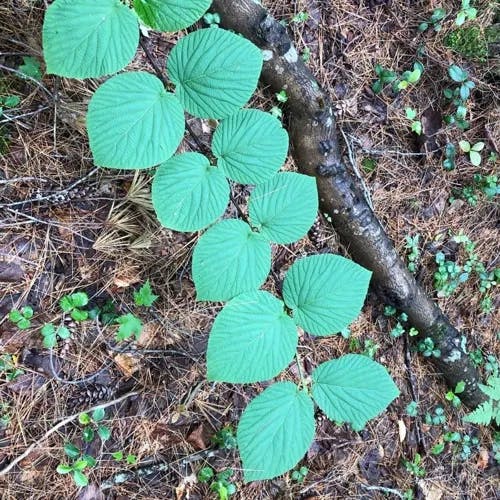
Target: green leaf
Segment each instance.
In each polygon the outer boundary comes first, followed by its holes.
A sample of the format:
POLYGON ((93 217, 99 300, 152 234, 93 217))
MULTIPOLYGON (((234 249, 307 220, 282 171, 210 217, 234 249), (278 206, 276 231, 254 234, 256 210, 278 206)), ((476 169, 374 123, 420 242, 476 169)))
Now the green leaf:
POLYGON ((280 121, 270 114, 256 109, 243 109, 221 122, 215 131, 212 142, 212 149, 218 160, 217 164, 231 180, 244 184, 256 184, 271 178, 283 164, 286 158, 288 149, 288 134, 283 128, 280 121))
POLYGON ((454 64, 453 64, 448 68, 448 72, 451 79, 456 82, 460 83, 465 81, 468 77, 468 73, 460 68, 460 67, 454 64))
POLYGON ((85 427, 82 432, 82 440, 88 443, 94 440, 94 430, 91 428, 93 427, 85 427))
POLYGON ((67 474, 73 471, 73 468, 69 465, 61 463, 61 464, 58 465, 56 469, 56 472, 60 474, 67 474))
POLYGON ((57 336, 58 336, 62 339, 66 339, 70 338, 71 334, 70 330, 65 326, 59 326, 57 330, 57 336))
POLYGON ((97 430, 98 434, 102 441, 105 441, 110 439, 111 435, 111 429, 110 431, 109 427, 100 425, 97 430))
POLYGON ((117 332, 115 337, 116 341, 122 341, 128 339, 134 335, 137 341, 142 331, 143 326, 141 320, 131 313, 128 313, 119 317, 114 321, 120 325, 117 332))
POLYGON ((116 460, 122 460, 123 458, 123 451, 119 451, 111 453, 112 457, 116 460))
POLYGON ((79 322, 88 319, 88 311, 77 309, 73 309, 70 314, 71 318, 74 320, 79 322))
POLYGON ((464 381, 461 381, 457 383, 454 391, 455 394, 459 394, 463 392, 465 389, 466 384, 465 383, 464 381))
POLYGON ((181 141, 184 133, 184 114, 181 104, 174 95, 166 91, 161 81, 153 75, 145 72, 132 72, 120 74, 109 79, 97 89, 90 101, 88 110, 87 123, 90 145, 95 163, 100 166, 128 169, 148 168, 163 162, 173 155, 181 141))
POLYGON ((73 443, 69 442, 68 442, 64 444, 64 451, 66 455, 70 458, 75 459, 79 457, 80 455, 80 450, 73 443))
POLYGON ((136 464, 137 462, 137 456, 132 454, 128 454, 126 458, 126 460, 127 464, 132 465, 136 464))
POLYGON ((43 48, 48 73, 74 78, 94 78, 118 72, 126 66, 133 58, 139 42, 139 28, 135 13, 118 0, 99 0, 90 2, 86 0, 56 0, 47 8, 43 28, 43 48))
POLYGON ((237 429, 237 439, 243 465, 244 478, 246 482, 258 480, 270 479, 286 472, 295 466, 307 451, 313 440, 315 428, 314 409, 311 398, 294 384, 290 382, 280 382, 272 385, 254 399, 250 403, 243 413, 237 429))
POLYGON ((77 460, 73 465, 73 470, 78 470, 80 471, 85 469, 88 465, 87 461, 85 460, 77 460))
POLYGON ((29 320, 24 318, 23 318, 17 322, 17 327, 21 330, 27 329, 29 328, 31 324, 29 320))
POLYGON ((321 364, 312 372, 312 394, 315 401, 331 420, 349 422, 355 430, 361 430, 367 421, 381 413, 399 394, 399 390, 384 367, 366 356, 354 354, 349 354, 321 364))
POLYGON ((472 413, 466 415, 463 419, 466 422, 474 423, 480 425, 489 425, 492 419, 493 415, 493 406, 491 400, 481 403, 472 413))
MULTIPOLYGON (((483 142, 477 142, 470 148, 474 151, 475 151, 479 152, 483 150, 485 146, 485 143, 483 142)), ((27 317, 24 313, 23 311, 24 316, 27 317)), ((24 307, 23 310, 24 312, 24 307)))
POLYGON ((88 413, 81 413, 78 418, 80 424, 85 425, 87 425, 91 423, 91 419, 88 413))
POLYGON ((152 188, 152 201, 157 216, 162 225, 171 229, 188 232, 203 229, 223 215, 229 201, 230 190, 229 185, 221 169, 211 166, 208 159, 199 153, 189 152, 175 156, 168 160, 159 167, 154 178, 152 188))
POLYGON ((459 11, 456 17, 456 21, 455 22, 457 26, 459 26, 463 25, 466 19, 466 13, 463 11, 459 11))
POLYGON ((73 304, 69 296, 64 296, 60 299, 59 304, 63 312, 68 312, 72 310, 73 308, 73 304))
POLYGON ((89 301, 88 296, 85 292, 77 292, 70 295, 69 298, 73 307, 77 307, 79 308, 83 307, 87 305, 89 301))
POLYGON ((16 323, 23 319, 23 317, 20 311, 16 310, 11 310, 9 313, 8 317, 11 322, 16 323))
POLYGON ((138 291, 134 291, 134 299, 135 305, 140 306, 151 307, 158 297, 157 295, 153 294, 149 280, 147 280, 140 288, 138 291))
POLYGON ((211 0, 134 0, 134 8, 141 19, 146 25, 157 30, 170 32, 180 30, 186 28, 191 25, 203 16, 211 4, 211 0))
POLYGON ((76 485, 76 486, 80 487, 84 487, 88 485, 88 479, 81 471, 75 470, 73 473, 73 478, 76 485))
POLYGON ((251 194, 249 204, 249 214, 252 226, 256 228, 262 235, 274 243, 287 244, 298 240, 304 236, 314 222, 317 215, 318 205, 318 198, 315 177, 289 172, 283 172, 276 175, 266 182, 257 186, 251 194))
POLYGON ((481 163, 481 156, 478 152, 471 150, 469 153, 469 157, 472 164, 472 165, 477 166, 479 166, 481 163))
POLYGON ((83 455, 82 458, 87 464, 89 467, 93 467, 95 466, 97 462, 95 458, 90 455, 83 455))
POLYGON ((193 32, 182 38, 171 51, 167 66, 170 78, 176 86, 176 94, 188 112, 195 116, 203 118, 224 118, 231 115, 248 101, 256 87, 262 66, 262 58, 261 51, 246 39, 226 30, 208 28, 193 32))
POLYGON ((97 423, 98 422, 102 421, 105 417, 105 409, 101 407, 102 408, 98 408, 92 412, 92 420, 97 423))
POLYGON ((232 219, 227 219, 217 224, 208 230, 199 240, 194 250, 192 264, 192 272, 197 294, 197 300, 227 301, 241 293, 257 289, 263 284, 269 272, 271 264, 271 248, 269 242, 259 234, 251 230, 250 226, 243 221, 232 219))
MULTIPOLYGON (((28 319, 32 318, 34 313, 32 307, 30 306, 26 306, 22 308, 21 311, 22 316, 26 319, 28 319)), ((484 147, 484 143, 478 143, 474 146, 476 146, 479 144, 483 144, 484 147)), ((481 149, 477 149, 478 151, 481 149)))
POLYGON ((459 142, 459 146, 462 151, 466 153, 467 153, 471 150, 471 146, 469 142, 465 140, 460 140, 459 142))
POLYGON ((298 338, 296 326, 284 309, 284 303, 265 291, 259 290, 238 295, 227 304, 217 316, 210 332, 207 351, 207 379, 215 381, 234 383, 250 383, 268 380, 278 375, 292 360, 296 350, 298 338))
POLYGON ((415 119, 417 112, 414 108, 405 108, 406 119, 407 118, 411 120, 415 119))
POLYGON ((4 100, 3 101, 3 105, 8 108, 13 108, 19 105, 20 101, 20 97, 13 95, 9 95, 11 96, 7 96, 4 98, 0 98, 0 101, 4 100))
POLYGON ((324 254, 306 257, 298 260, 292 265, 285 277, 283 287, 283 295, 286 305, 293 310, 293 316, 297 324, 313 335, 326 335, 339 332, 355 319, 361 310, 368 288, 371 272, 349 260, 337 255, 324 254))
POLYGON ((32 78, 35 80, 40 81, 42 78, 42 74, 41 70, 40 63, 36 58, 29 56, 23 56, 23 63, 18 67, 18 71, 20 71, 24 76, 32 78))

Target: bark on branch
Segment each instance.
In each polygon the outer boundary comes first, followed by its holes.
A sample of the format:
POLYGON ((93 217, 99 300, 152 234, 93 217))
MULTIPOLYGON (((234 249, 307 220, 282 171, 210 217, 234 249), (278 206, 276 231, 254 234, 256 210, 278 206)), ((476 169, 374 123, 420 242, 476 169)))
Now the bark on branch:
POLYGON ((486 399, 478 387, 479 377, 476 369, 461 346, 461 335, 419 285, 397 254, 393 245, 368 204, 355 178, 346 167, 339 151, 335 121, 332 104, 328 94, 322 89, 300 58, 284 27, 279 23, 255 0, 214 0, 212 8, 220 14, 222 26, 240 33, 262 49, 265 60, 261 80, 276 92, 286 88, 293 158, 301 172, 316 177, 321 210, 331 216, 333 225, 343 243, 354 260, 373 272, 372 284, 383 302, 394 306, 407 314, 410 322, 420 333, 421 338, 430 337, 441 352, 441 357, 431 359, 453 389, 462 379, 467 385, 460 397, 468 406, 474 407, 486 399))

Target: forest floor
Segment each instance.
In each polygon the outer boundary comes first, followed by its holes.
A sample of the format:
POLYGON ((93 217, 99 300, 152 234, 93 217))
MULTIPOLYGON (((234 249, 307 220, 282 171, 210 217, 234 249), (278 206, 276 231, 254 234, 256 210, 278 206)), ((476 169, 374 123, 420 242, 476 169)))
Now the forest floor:
MULTIPOLYGON (((196 475, 204 467, 233 472, 227 480, 237 488, 232 498, 250 499, 423 498, 428 499, 500 499, 500 434, 462 421, 467 409, 444 398, 448 390, 426 358, 416 353, 407 332, 397 337, 397 318, 384 315, 384 306, 371 294, 359 318, 350 327, 350 337, 300 338, 306 372, 324 360, 349 352, 365 353, 387 366, 402 394, 360 433, 319 416, 315 441, 300 465, 309 468, 304 480, 298 482, 290 473, 271 481, 244 484, 233 436, 241 412, 260 387, 207 383, 204 356, 210 326, 221 305, 195 301, 189 258, 199 235, 176 233, 159 227, 151 207, 149 173, 94 168, 85 130, 85 109, 100 80, 77 81, 44 74, 41 29, 46 1, 9 0, 0 6, 0 201, 0 470, 35 443, 34 449, 0 479, 2 499, 218 498, 196 475), (107 315, 133 313, 145 324, 138 342, 114 343, 117 325, 94 319, 74 322, 61 312, 59 300, 74 292, 85 292, 90 299, 88 309, 107 315), (70 443, 97 460, 96 466, 84 469, 90 485, 79 489, 70 476, 55 472, 71 452, 70 443), (41 326, 64 322, 72 334, 50 351, 42 343, 41 326), (64 418, 117 398, 121 401, 107 407, 99 424, 76 418, 46 436, 64 418), (158 298, 149 309, 135 304, 134 294, 148 280, 158 298), (7 315, 28 305, 34 312, 28 328, 20 329, 7 315)), ((469 259, 483 264, 488 274, 500 265, 500 238, 498 189, 500 134, 498 100, 498 59, 478 60, 485 50, 481 35, 496 20, 492 3, 477 1, 478 18, 463 25, 473 29, 472 55, 464 56, 449 46, 460 2, 371 1, 270 0, 263 2, 287 27, 315 76, 334 98, 343 151, 356 164, 367 186, 375 210, 402 257, 413 264, 417 279, 463 333, 468 349, 484 377, 496 372, 500 355, 499 287, 481 291, 481 278, 473 272, 446 297, 435 288, 436 257, 441 251, 450 265, 443 283, 452 287, 469 259), (466 70, 475 87, 468 102, 467 131, 443 123, 454 107, 442 92, 457 86, 447 71, 453 62, 466 70), (421 79, 403 92, 372 92, 376 64, 398 73, 411 69, 418 58, 425 67, 421 79), (478 167, 457 147, 460 140, 485 143, 478 167), (417 31, 439 6, 447 11, 440 30, 417 31), (415 108, 425 133, 414 134, 404 108, 415 108), (455 144, 454 170, 443 168, 445 144, 455 144)), ((295 257, 317 252, 310 238, 274 249, 274 271, 279 277, 295 257)), ((178 36, 150 32, 148 44, 161 65, 178 36)), ((334 252, 346 254, 326 220, 320 219, 318 238, 334 252)), ((265 111, 283 107, 286 127, 286 106, 263 88, 252 103, 265 111)), ((191 118, 191 126, 208 143, 215 124, 191 118)), ((140 50, 129 68, 153 71, 140 50)), ((248 192, 235 185, 234 196, 244 209, 248 192)), ((181 149, 196 149, 187 137, 181 149)), ((291 159, 284 168, 295 169, 291 159)))

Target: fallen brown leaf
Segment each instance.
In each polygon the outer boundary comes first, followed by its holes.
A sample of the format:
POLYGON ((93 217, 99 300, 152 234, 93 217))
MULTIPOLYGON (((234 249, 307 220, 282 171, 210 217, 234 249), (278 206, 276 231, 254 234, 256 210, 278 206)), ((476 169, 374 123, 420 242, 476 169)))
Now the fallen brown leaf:
POLYGON ((207 439, 206 434, 203 423, 202 423, 191 432, 187 438, 187 441, 197 450, 202 450, 207 448, 207 444, 206 439, 207 439))

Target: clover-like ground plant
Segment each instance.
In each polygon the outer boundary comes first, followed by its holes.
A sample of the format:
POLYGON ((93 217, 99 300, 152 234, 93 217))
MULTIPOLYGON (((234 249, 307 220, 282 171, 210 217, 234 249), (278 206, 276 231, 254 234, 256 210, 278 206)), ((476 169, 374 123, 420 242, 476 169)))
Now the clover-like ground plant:
POLYGON ((88 106, 87 129, 94 162, 98 166, 123 169, 153 169, 152 202, 160 223, 168 229, 187 232, 204 231, 193 252, 192 273, 198 300, 227 302, 215 320, 209 336, 207 356, 207 378, 212 381, 249 384, 278 378, 247 405, 236 430, 245 481, 273 478, 290 470, 302 459, 312 442, 315 433, 314 404, 323 410, 331 420, 349 422, 356 430, 385 409, 399 391, 384 367, 363 355, 349 354, 316 366, 310 378, 293 381, 280 374, 295 360, 302 329, 315 337, 340 332, 359 315, 372 273, 349 260, 333 254, 306 256, 294 262, 284 278, 282 298, 261 289, 271 269, 271 244, 289 244, 305 236, 317 216, 318 200, 314 178, 291 172, 278 172, 286 159, 289 136, 274 116, 256 109, 243 108, 256 88, 263 61, 261 51, 245 38, 217 27, 197 30, 181 37, 168 56, 166 68, 170 83, 166 86, 158 77, 143 71, 119 72, 133 59, 139 40, 139 22, 155 30, 172 31, 186 28, 206 13, 211 0, 135 0, 132 8, 118 0, 56 0, 48 7, 42 32, 47 72, 73 78, 92 78, 112 75, 95 91, 88 106), (212 139, 212 159, 198 152, 175 153, 184 135, 184 112, 196 117, 219 120, 212 139), (222 219, 230 199, 230 181, 254 186, 248 204, 248 218, 222 219))

